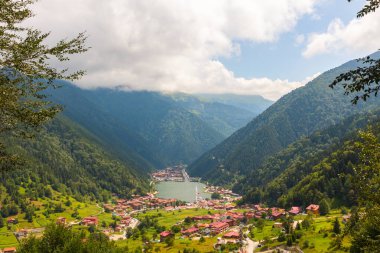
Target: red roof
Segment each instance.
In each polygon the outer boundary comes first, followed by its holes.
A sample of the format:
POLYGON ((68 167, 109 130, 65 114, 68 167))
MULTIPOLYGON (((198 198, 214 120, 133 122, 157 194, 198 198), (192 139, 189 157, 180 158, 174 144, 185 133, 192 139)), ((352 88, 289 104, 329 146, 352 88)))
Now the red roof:
POLYGON ((301 207, 293 206, 293 208, 292 206, 289 212, 289 213, 294 214, 299 214, 301 211, 301 207))
POLYGON ((9 252, 16 252, 16 247, 10 247, 8 248, 4 248, 3 251, 4 253, 9 252))
POLYGON ((192 227, 186 230, 181 231, 182 234, 191 234, 196 232, 200 230, 199 229, 195 227, 192 227))
POLYGON ((166 237, 172 234, 170 231, 164 231, 160 233, 161 238, 162 237, 166 237))
POLYGON ((240 234, 239 233, 235 231, 230 231, 232 232, 229 232, 222 236, 225 238, 239 238, 240 236, 240 234))
POLYGON ((319 205, 312 204, 310 205, 305 209, 307 210, 314 211, 318 211, 319 209, 319 205))
POLYGON ((210 226, 213 228, 221 228, 226 226, 228 227, 229 225, 227 223, 223 222, 213 222, 215 223, 211 223, 210 226))

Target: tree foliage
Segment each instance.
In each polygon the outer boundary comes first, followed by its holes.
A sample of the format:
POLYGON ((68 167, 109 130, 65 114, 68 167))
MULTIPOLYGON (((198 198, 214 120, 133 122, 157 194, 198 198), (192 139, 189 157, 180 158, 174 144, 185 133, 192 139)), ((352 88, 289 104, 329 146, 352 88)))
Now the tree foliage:
POLYGON ((20 246, 17 251, 21 253, 70 253, 74 252, 83 253, 109 253, 128 252, 128 249, 119 248, 113 243, 102 233, 94 233, 87 237, 83 232, 76 231, 66 227, 52 224, 46 228, 44 235, 40 238, 30 237, 22 241, 20 246))
MULTIPOLYGON (((79 79, 84 73, 82 70, 71 72, 66 68, 61 67, 64 62, 68 61, 70 55, 82 53, 88 49, 84 46, 86 38, 85 34, 81 33, 76 37, 72 39, 58 41, 55 45, 51 46, 46 43, 50 33, 44 33, 31 27, 23 27, 24 21, 33 16, 30 6, 35 3, 35 0, 0 0, 0 7, 0 123, 0 134, 13 134, 19 136, 31 136, 31 131, 39 127, 57 114, 60 110, 60 106, 54 104, 47 100, 47 95, 42 92, 51 87, 56 88, 54 81, 58 79, 75 80, 79 79), (60 63, 58 67, 53 67, 51 63, 53 61, 60 63)), ((4 145, 0 143, 0 169, 9 163, 14 163, 17 159, 13 156, 9 156, 4 150, 4 145)))
MULTIPOLYGON (((359 18, 363 17, 368 14, 372 12, 375 12, 380 6, 380 1, 378 0, 366 0, 367 2, 363 8, 357 13, 357 17, 359 18)), ((353 0, 347 0, 350 2, 353 0)))
MULTIPOLYGON (((352 100, 352 103, 355 104, 360 100, 366 101, 371 95, 377 96, 380 89, 380 58, 375 59, 368 56, 367 57, 358 59, 358 61, 363 65, 355 69, 341 74, 329 85, 332 89, 339 84, 343 86, 346 95, 356 94, 352 100)), ((361 18, 368 14, 377 10, 380 6, 380 0, 367 0, 367 4, 357 13, 357 17, 361 18)))
POLYGON ((351 252, 377 252, 380 247, 380 195, 379 191, 380 187, 380 147, 379 134, 376 133, 372 127, 367 131, 360 132, 361 141, 356 143, 356 145, 360 151, 360 162, 355 168, 355 186, 358 192, 359 202, 359 208, 354 209, 350 220, 347 227, 347 232, 352 236, 352 243, 351 252))

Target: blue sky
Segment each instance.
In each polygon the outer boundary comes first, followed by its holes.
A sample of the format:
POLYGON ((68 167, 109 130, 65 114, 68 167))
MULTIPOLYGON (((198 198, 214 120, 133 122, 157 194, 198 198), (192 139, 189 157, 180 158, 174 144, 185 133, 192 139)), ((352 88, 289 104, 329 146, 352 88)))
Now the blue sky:
POLYGON ((220 57, 219 60, 238 77, 250 78, 255 77, 268 77, 272 79, 288 79, 291 81, 298 81, 319 72, 323 72, 339 65, 349 60, 362 56, 359 52, 353 52, 351 55, 346 52, 339 52, 331 54, 323 54, 309 58, 305 58, 302 54, 305 43, 297 44, 295 39, 299 35, 306 35, 312 33, 324 33, 330 22, 336 18, 341 19, 345 24, 357 17, 356 14, 366 2, 362 0, 357 0, 350 3, 343 0, 327 0, 317 5, 315 13, 318 17, 313 17, 308 15, 301 18, 294 29, 290 32, 281 35, 277 41, 265 43, 258 43, 247 41, 237 41, 240 45, 241 54, 230 57, 220 57))

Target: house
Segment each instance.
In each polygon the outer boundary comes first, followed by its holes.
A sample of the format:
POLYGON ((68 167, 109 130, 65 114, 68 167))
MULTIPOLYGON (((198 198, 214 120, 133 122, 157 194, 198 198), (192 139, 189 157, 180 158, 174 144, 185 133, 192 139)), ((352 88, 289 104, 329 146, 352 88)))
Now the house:
POLYGON ((172 232, 168 231, 164 231, 160 233, 160 242, 164 242, 165 240, 166 239, 174 236, 174 234, 172 232))
POLYGON ((351 214, 346 214, 348 215, 343 215, 343 217, 341 218, 343 218, 342 222, 345 223, 347 223, 350 219, 351 218, 351 214))
POLYGON ((82 220, 82 225, 90 226, 93 225, 97 226, 98 224, 98 218, 96 217, 87 217, 82 220))
POLYGON ((248 218, 246 219, 251 219, 255 217, 255 213, 253 212, 248 212, 244 215, 248 218))
POLYGON ((292 207, 291 208, 288 213, 292 215, 297 215, 301 213, 302 211, 301 207, 294 206, 292 207))
POLYGON ((3 249, 3 253, 12 253, 16 252, 16 247, 8 247, 10 248, 5 248, 3 249))
POLYGON ((235 220, 231 219, 225 219, 227 220, 223 220, 223 222, 227 223, 230 227, 235 225, 235 220))
POLYGON ((272 227, 275 228, 282 228, 283 226, 283 224, 278 222, 274 223, 272 227))
POLYGON ((120 222, 120 223, 128 226, 131 222, 131 217, 124 217, 120 222))
POLYGON ((210 224, 211 233, 214 234, 218 234, 224 232, 229 227, 228 223, 222 222, 214 222, 210 224))
POLYGON ((196 226, 200 229, 208 228, 209 226, 209 224, 205 223, 198 223, 196 226))
POLYGON ((240 237, 241 237, 239 232, 235 231, 231 231, 223 235, 223 238, 232 239, 240 239, 240 237))
POLYGON ((274 220, 278 219, 285 215, 285 211, 284 209, 276 208, 271 208, 271 213, 270 217, 274 220))
POLYGON ((8 224, 17 224, 18 222, 18 220, 14 218, 8 218, 7 221, 8 224))
POLYGON ((319 214, 319 205, 314 204, 310 204, 312 205, 309 205, 306 209, 308 213, 313 214, 317 214, 315 215, 319 214))
POLYGON ((190 227, 192 228, 189 228, 185 230, 181 231, 181 234, 187 236, 189 236, 193 234, 198 232, 199 230, 199 229, 195 227, 190 227))
POLYGON ((56 224, 59 225, 65 225, 67 220, 66 219, 65 217, 58 217, 56 221, 56 224))

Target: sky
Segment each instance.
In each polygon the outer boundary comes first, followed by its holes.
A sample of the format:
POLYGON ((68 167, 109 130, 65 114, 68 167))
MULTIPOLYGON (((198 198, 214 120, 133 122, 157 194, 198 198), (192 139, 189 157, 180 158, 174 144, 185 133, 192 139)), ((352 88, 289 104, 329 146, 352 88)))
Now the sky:
POLYGON ((360 19, 356 19, 356 14, 364 4, 365 0, 354 0, 349 3, 345 0, 168 0, 39 0, 33 7, 35 16, 26 22, 30 25, 51 34, 47 43, 51 44, 62 38, 70 38, 81 32, 85 31, 88 37, 87 45, 92 47, 87 53, 73 57, 65 66, 73 70, 85 69, 88 73, 76 84, 83 88, 107 87, 128 90, 144 90, 168 92, 258 94, 274 101, 294 89, 303 86, 319 74, 352 59, 368 55, 380 49, 380 10, 360 19))

